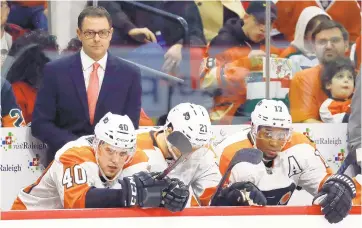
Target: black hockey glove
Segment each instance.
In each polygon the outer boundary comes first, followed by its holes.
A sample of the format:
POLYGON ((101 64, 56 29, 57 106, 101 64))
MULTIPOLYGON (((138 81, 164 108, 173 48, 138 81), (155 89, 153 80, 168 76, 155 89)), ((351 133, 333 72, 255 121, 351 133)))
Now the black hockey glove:
POLYGON ((260 190, 253 183, 249 182, 237 182, 221 190, 218 196, 213 197, 212 201, 210 205, 213 206, 247 206, 254 205, 265 206, 267 202, 266 198, 260 190))
POLYGON ((167 188, 163 190, 163 197, 162 206, 173 212, 175 212, 182 211, 185 207, 188 201, 189 197, 189 190, 188 188, 183 182, 176 178, 171 179, 165 176, 164 180, 166 180, 169 184, 167 188))
POLYGON ((337 223, 343 220, 348 214, 351 209, 352 205, 352 200, 356 195, 356 187, 352 179, 345 175, 335 174, 330 176, 323 185, 319 193, 315 196, 313 200, 313 204, 317 204, 321 206, 322 212, 325 216, 329 223, 337 223))
POLYGON ((119 181, 122 185, 122 189, 125 189, 124 193, 126 201, 125 205, 129 207, 130 206, 150 207, 151 208, 160 207, 163 198, 162 196, 163 190, 167 188, 170 184, 165 180, 158 180, 154 178, 155 173, 139 172, 130 177, 126 177, 119 181))

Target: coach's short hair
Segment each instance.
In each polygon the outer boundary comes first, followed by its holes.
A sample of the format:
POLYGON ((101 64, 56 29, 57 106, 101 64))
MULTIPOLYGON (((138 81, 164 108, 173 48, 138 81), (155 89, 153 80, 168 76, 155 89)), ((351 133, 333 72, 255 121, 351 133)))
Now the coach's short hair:
POLYGON ((107 19, 110 26, 111 28, 112 26, 112 20, 111 16, 107 10, 103 7, 99 6, 96 7, 92 6, 88 6, 79 14, 78 19, 78 28, 81 29, 82 25, 83 22, 85 17, 104 17, 107 19))
POLYGON ((337 28, 341 31, 344 41, 348 41, 349 39, 349 34, 347 30, 346 30, 344 26, 339 23, 332 20, 323 20, 316 28, 312 34, 312 40, 314 43, 317 34, 325 30, 334 29, 332 28, 337 28))

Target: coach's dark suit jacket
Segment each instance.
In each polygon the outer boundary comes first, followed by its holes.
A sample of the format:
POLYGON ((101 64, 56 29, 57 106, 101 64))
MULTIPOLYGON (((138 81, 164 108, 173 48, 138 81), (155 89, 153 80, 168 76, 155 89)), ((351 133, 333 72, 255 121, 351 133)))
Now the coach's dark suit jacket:
POLYGON ((105 73, 98 99, 95 112, 94 125, 90 124, 86 89, 80 56, 80 52, 77 53, 51 62, 45 65, 43 72, 44 76, 42 85, 38 92, 37 96, 31 124, 32 135, 47 144, 49 152, 48 155, 52 160, 55 152, 68 142, 76 139, 81 136, 86 135, 93 134, 95 125, 107 112, 111 112, 115 114, 128 115, 137 129, 140 116, 141 102, 141 90, 140 72, 139 68, 133 65, 128 64, 123 60, 108 53, 105 73))

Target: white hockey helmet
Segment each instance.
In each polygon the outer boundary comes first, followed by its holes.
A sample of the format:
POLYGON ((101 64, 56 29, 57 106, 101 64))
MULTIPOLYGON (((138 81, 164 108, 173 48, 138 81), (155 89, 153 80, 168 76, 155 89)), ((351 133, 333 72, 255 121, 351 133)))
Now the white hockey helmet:
POLYGON ((184 134, 189 140, 193 148, 196 149, 205 146, 209 144, 212 136, 211 123, 209 115, 206 109, 202 106, 191 103, 181 103, 173 108, 169 111, 164 129, 167 130, 168 127, 171 127, 174 131, 178 131, 184 134))
POLYGON ((120 148, 128 153, 128 158, 125 163, 126 164, 130 162, 136 150, 136 132, 132 122, 127 115, 122 116, 122 115, 113 114, 109 111, 96 125, 94 130, 95 134, 95 140, 94 146, 98 147, 100 141, 104 141, 114 147, 120 148))
POLYGON ((290 136, 292 129, 292 119, 287 107, 282 101, 270 100, 264 99, 258 102, 254 110, 251 115, 252 130, 252 134, 256 137, 258 131, 260 126, 264 126, 280 128, 284 128, 289 130, 288 138, 290 136))

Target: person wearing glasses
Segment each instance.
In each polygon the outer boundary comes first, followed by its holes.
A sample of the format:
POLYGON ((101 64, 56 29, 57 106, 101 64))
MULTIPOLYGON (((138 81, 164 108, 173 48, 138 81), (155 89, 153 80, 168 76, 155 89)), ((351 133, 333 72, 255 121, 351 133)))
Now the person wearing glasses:
POLYGON ((212 206, 218 206, 287 205, 298 185, 312 195, 313 199, 309 204, 320 205, 322 213, 329 223, 337 223, 343 220, 350 212, 352 205, 361 205, 361 184, 358 179, 351 178, 343 174, 334 174, 328 164, 324 159, 314 144, 306 135, 293 131, 292 120, 287 107, 282 101, 263 99, 256 106, 251 115, 251 128, 241 131, 229 136, 215 148, 215 152, 220 156, 219 167, 221 173, 228 181, 221 191, 217 191, 210 204, 212 206), (238 150, 246 148, 254 148, 253 155, 247 159, 246 153, 238 150), (234 161, 234 156, 243 156, 245 161, 236 163, 233 167, 229 166, 234 161))
POLYGON ((322 88, 321 76, 323 67, 330 62, 334 62, 337 58, 345 56, 347 51, 349 48, 349 35, 346 29, 340 24, 332 20, 325 20, 318 25, 312 34, 312 44, 319 62, 319 65, 313 67, 296 73, 292 79, 291 82, 289 94, 290 106, 290 110, 293 122, 316 123, 322 122, 321 121, 319 109, 322 104, 328 97, 322 88))
POLYGON ((78 17, 77 35, 82 44, 82 49, 74 54, 52 61, 44 66, 43 75, 43 83, 39 89, 35 104, 31 128, 33 136, 46 143, 48 147, 48 162, 54 158, 54 153, 67 143, 85 135, 91 134, 94 130, 94 125, 108 112, 129 116, 137 130, 139 124, 141 101, 141 92, 140 69, 109 53, 108 50, 113 31, 111 15, 102 7, 86 7, 78 17))

